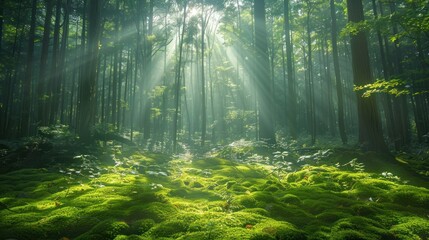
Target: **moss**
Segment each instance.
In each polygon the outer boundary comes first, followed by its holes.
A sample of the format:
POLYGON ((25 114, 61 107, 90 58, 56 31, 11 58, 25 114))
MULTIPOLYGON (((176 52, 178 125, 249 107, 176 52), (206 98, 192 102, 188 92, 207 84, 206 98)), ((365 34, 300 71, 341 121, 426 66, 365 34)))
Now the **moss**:
POLYGON ((353 189, 349 192, 361 198, 370 198, 374 199, 379 198, 385 198, 386 194, 388 194, 390 190, 396 186, 394 183, 388 181, 376 179, 360 179, 355 181, 357 182, 353 185, 353 189))
POLYGON ((229 181, 225 184, 227 189, 229 189, 234 185, 238 183, 235 181, 229 181))
POLYGON ((142 236, 134 235, 127 236, 125 235, 119 235, 115 237, 114 240, 142 240, 145 238, 140 237, 142 236))
POLYGON ((271 236, 270 234, 262 232, 256 232, 252 234, 249 240, 275 240, 274 236, 271 236))
POLYGON ((290 204, 296 205, 300 205, 301 203, 301 199, 295 195, 291 194, 287 194, 285 195, 280 198, 280 202, 290 204))
POLYGON ((152 236, 156 238, 163 237, 177 237, 179 233, 186 232, 190 224, 182 220, 169 220, 164 222, 163 222, 153 227, 149 232, 150 236, 152 236))
POLYGON ((176 213, 177 213, 177 209, 172 206, 169 204, 157 202, 153 202, 145 205, 139 205, 132 207, 128 210, 128 216, 132 219, 146 219, 144 218, 152 219, 157 222, 159 222, 163 221, 167 219, 176 213))
POLYGON ((209 169, 218 170, 223 168, 226 166, 230 166, 234 165, 234 163, 228 160, 223 159, 219 158, 209 158, 205 159, 195 160, 192 162, 192 165, 198 168, 203 169, 209 169))
POLYGON ((142 234, 146 232, 150 229, 155 225, 155 221, 151 219, 141 219, 143 220, 138 220, 131 224, 130 228, 130 232, 134 234, 142 234))
POLYGON ((329 239, 334 240, 370 240, 374 239, 373 236, 367 236, 363 233, 353 230, 343 230, 336 232, 332 233, 331 238, 329 239))
POLYGON ((196 240, 207 239, 209 240, 214 239, 214 233, 208 232, 193 232, 189 233, 185 234, 187 235, 183 235, 177 238, 176 240, 196 240))
POLYGON ((267 220, 255 225, 253 229, 257 231, 268 235, 272 237, 272 238, 279 239, 303 240, 308 238, 304 232, 297 229, 291 224, 286 222, 282 222, 270 220, 267 220))
POLYGON ((229 240, 244 239, 248 239, 252 236, 252 232, 245 228, 237 227, 230 227, 228 228, 219 229, 215 230, 218 232, 212 231, 211 230, 210 235, 205 235, 208 237, 204 239, 207 239, 229 240))
POLYGON ((299 226, 305 226, 309 221, 313 220, 314 217, 312 215, 301 209, 293 206, 285 206, 277 204, 270 204, 267 209, 270 213, 270 217, 274 218, 275 219, 289 222, 295 224, 299 226))
POLYGON ((91 234, 94 235, 103 237, 105 239, 113 239, 118 235, 122 234, 126 234, 128 232, 129 228, 128 224, 124 222, 115 220, 114 219, 110 219, 99 223, 90 230, 91 234))
POLYGON ((411 217, 407 218, 401 219, 402 223, 393 226, 390 230, 391 234, 392 233, 400 239, 429 239, 429 220, 416 217, 411 217))
POLYGON ((417 187, 404 185, 399 187, 394 191, 391 192, 391 195, 392 201, 398 204, 408 206, 412 206, 426 208, 429 204, 429 190, 423 188, 419 188, 417 187))
POLYGON ((254 192, 249 194, 237 196, 236 201, 241 205, 247 208, 266 208, 268 204, 270 204, 278 202, 276 198, 272 195, 272 193, 261 191, 256 191, 254 192))
POLYGON ((331 232, 333 236, 343 231, 347 231, 351 230, 362 233, 365 233, 365 239, 395 239, 394 235, 387 230, 379 223, 373 220, 363 217, 355 216, 353 217, 345 218, 338 220, 332 228, 332 232, 331 232))
POLYGON ((243 212, 247 212, 257 214, 263 216, 268 216, 269 214, 269 213, 266 209, 258 208, 246 208, 240 211, 243 212))
POLYGON ((279 191, 279 188, 278 187, 274 185, 275 186, 269 186, 264 189, 264 191, 271 192, 275 192, 279 191))
POLYGON ((231 189, 233 192, 238 193, 244 193, 248 191, 248 188, 243 186, 240 184, 235 184, 237 185, 233 185, 231 189))
POLYGON ((369 216, 373 216, 381 212, 380 211, 374 204, 375 203, 369 202, 365 204, 359 203, 361 204, 356 204, 352 206, 352 209, 355 214, 355 215, 369 217, 369 216))
POLYGON ((348 217, 350 217, 350 215, 340 211, 330 210, 328 210, 316 215, 317 220, 319 220, 323 222, 325 224, 330 224, 335 222, 340 219, 348 217))
POLYGON ((197 181, 194 181, 190 186, 190 187, 195 188, 203 188, 204 186, 204 185, 197 181))

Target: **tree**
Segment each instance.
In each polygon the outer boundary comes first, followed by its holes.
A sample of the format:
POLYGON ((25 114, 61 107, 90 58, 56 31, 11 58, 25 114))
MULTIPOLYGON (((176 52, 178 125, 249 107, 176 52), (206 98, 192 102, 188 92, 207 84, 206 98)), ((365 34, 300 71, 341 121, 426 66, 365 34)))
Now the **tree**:
POLYGON ((297 127, 296 120, 296 92, 294 74, 292 64, 292 47, 290 29, 290 5, 289 0, 284 0, 284 17, 285 27, 284 25, 285 37, 286 49, 287 65, 288 87, 289 87, 287 96, 288 111, 287 109, 288 117, 287 115, 288 121, 289 131, 293 139, 297 138, 296 127, 297 127))
MULTIPOLYGON (((367 150, 375 151, 385 153, 389 151, 384 141, 380 117, 376 104, 375 96, 365 97, 358 93, 357 92, 358 116, 359 138, 359 143, 367 150)), ((368 44, 365 32, 361 30, 351 35, 351 49, 354 84, 358 86, 368 84, 373 82, 370 67, 370 62, 368 50, 368 44)), ((348 18, 350 23, 358 23, 364 21, 364 15, 362 3, 362 0, 347 0, 348 18)))
POLYGON ((23 98, 22 115, 20 133, 21 136, 28 136, 30 133, 30 122, 31 100, 31 88, 33 77, 33 64, 34 48, 35 36, 36 22, 37 4, 37 0, 32 0, 31 20, 29 33, 28 44, 28 51, 27 55, 26 68, 23 84, 23 98))
POLYGON ((331 25, 332 48, 332 52, 333 56, 336 87, 337 94, 338 114, 338 124, 340 136, 343 144, 347 144, 347 137, 345 129, 344 116, 344 107, 343 92, 343 88, 340 73, 337 40, 337 25, 335 7, 335 0, 330 0, 331 25))
POLYGON ((38 83, 38 118, 39 124, 44 125, 47 123, 47 114, 45 110, 46 96, 45 98, 46 92, 45 86, 47 82, 47 65, 50 35, 52 22, 53 9, 54 3, 53 5, 53 0, 46 0, 46 12, 44 24, 44 29, 43 33, 42 46, 40 64, 39 78, 38 83))
POLYGON ((96 92, 97 72, 97 65, 99 48, 98 47, 99 36, 101 0, 91 0, 89 5, 88 28, 88 48, 86 52, 86 56, 87 62, 84 73, 81 77, 80 82, 79 108, 78 134, 82 140, 87 141, 91 140, 91 128, 95 123, 95 111, 96 101, 95 96, 96 92))
POLYGON ((177 152, 177 133, 178 129, 179 111, 180 98, 181 80, 181 76, 183 52, 184 39, 186 26, 187 8, 187 4, 188 4, 187 0, 184 1, 183 12, 183 19, 180 39, 179 40, 179 52, 178 61, 176 65, 175 86, 175 92, 174 97, 175 95, 174 103, 175 109, 173 123, 173 152, 177 152))
POLYGON ((255 46, 256 54, 255 67, 256 85, 258 92, 258 104, 259 126, 259 139, 263 140, 271 144, 276 142, 275 136, 272 107, 273 105, 273 100, 271 79, 269 69, 268 47, 267 40, 267 35, 265 13, 265 0, 254 0, 253 11, 254 9, 255 33, 255 46))

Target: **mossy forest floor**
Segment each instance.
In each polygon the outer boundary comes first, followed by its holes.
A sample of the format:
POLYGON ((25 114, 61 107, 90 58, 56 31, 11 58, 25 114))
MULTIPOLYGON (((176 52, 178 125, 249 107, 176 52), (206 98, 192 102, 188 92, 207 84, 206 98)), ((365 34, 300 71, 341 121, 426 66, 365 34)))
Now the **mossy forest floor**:
POLYGON ((396 165, 385 164, 376 156, 349 149, 288 151, 259 147, 244 141, 239 142, 199 155, 186 154, 171 156, 146 152, 135 148, 116 146, 105 147, 96 154, 75 155, 70 160, 58 160, 59 154, 41 154, 51 161, 43 167, 18 169, 2 173, 0 177, 0 239, 117 239, 268 239, 429 239, 429 189, 413 185, 423 186, 426 180, 405 172, 395 173, 396 165))

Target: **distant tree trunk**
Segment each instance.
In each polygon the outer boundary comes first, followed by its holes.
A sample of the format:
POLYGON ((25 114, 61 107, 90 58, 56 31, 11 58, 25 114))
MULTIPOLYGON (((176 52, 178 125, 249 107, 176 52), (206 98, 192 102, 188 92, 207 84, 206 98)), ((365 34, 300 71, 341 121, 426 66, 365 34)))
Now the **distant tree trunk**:
MULTIPOLYGON (((117 91, 118 85, 118 81, 119 49, 119 14, 115 14, 114 26, 114 41, 113 54, 114 58, 113 67, 113 80, 111 84, 112 93, 111 102, 111 124, 116 127, 117 119, 117 113, 118 113, 117 109, 118 97, 117 99, 118 89, 117 91)), ((119 6, 120 0, 116 0, 116 11, 119 12, 119 6)))
MULTIPOLYGON (((395 112, 394 110, 395 127, 399 129, 397 129, 399 139, 397 145, 398 145, 398 149, 406 146, 410 144, 411 137, 410 130, 409 116, 408 109, 408 103, 407 96, 399 96, 393 100, 395 112)), ((397 39, 394 43, 394 69, 395 69, 394 73, 398 75, 403 75, 403 67, 402 60, 403 56, 402 49, 397 39)), ((391 14, 393 14, 396 12, 396 6, 394 1, 389 3, 391 14)), ((393 34, 397 35, 399 31, 397 23, 393 23, 393 34)))
POLYGON ((205 2, 206 1, 202 0, 202 9, 201 20, 202 24, 201 33, 201 82, 202 102, 201 108, 202 112, 201 135, 201 146, 204 146, 206 137, 207 118, 206 99, 206 89, 205 84, 206 86, 205 73, 205 41, 206 21, 204 5, 205 7, 205 2))
MULTIPOLYGON (((396 143, 395 136, 395 123, 393 113, 392 105, 391 96, 387 94, 384 94, 381 99, 384 111, 386 121, 386 125, 388 136, 392 143, 396 143)), ((380 55, 382 67, 383 77, 387 82, 390 78, 389 67, 388 69, 386 58, 383 41, 380 29, 377 29, 377 38, 379 46, 380 51, 380 55)), ((372 0, 372 4, 374 17, 376 19, 378 19, 378 15, 377 8, 375 0, 372 0)), ((397 148, 397 146, 394 147, 397 148)))
POLYGON ((328 115, 326 119, 327 125, 331 136, 335 136, 336 131, 334 130, 336 129, 335 112, 333 101, 333 92, 334 88, 332 79, 331 75, 331 71, 328 50, 328 34, 323 34, 323 41, 321 41, 321 58, 322 58, 321 62, 323 62, 323 70, 325 78, 325 81, 321 81, 321 90, 323 93, 323 86, 326 85, 328 115))
POLYGON ((187 7, 187 0, 184 1, 183 14, 183 20, 179 46, 179 57, 178 62, 176 67, 175 86, 175 95, 174 93, 175 100, 174 104, 175 108, 173 123, 173 152, 177 152, 177 135, 178 127, 179 111, 180 99, 181 77, 182 59, 184 40, 184 36, 186 27, 187 7))
POLYGON ((287 109, 288 115, 288 121, 289 131, 292 138, 295 139, 297 138, 297 134, 296 129, 297 125, 296 120, 296 97, 295 82, 293 69, 292 62, 292 46, 290 32, 290 22, 291 22, 289 14, 290 10, 289 4, 290 0, 284 0, 284 7, 285 29, 286 55, 287 59, 287 65, 288 87, 288 94, 287 101, 288 111, 287 109))
POLYGON ((336 17, 335 4, 334 0, 330 0, 331 24, 331 28, 332 46, 334 66, 335 77, 337 97, 338 111, 338 124, 340 136, 343 144, 347 144, 347 137, 345 128, 344 115, 344 106, 343 93, 343 89, 340 72, 339 62, 337 38, 337 26, 336 17))
MULTIPOLYGON (((1 104, 0 111, 0 136, 4 136, 5 135, 4 130, 4 124, 6 121, 6 116, 5 112, 6 106, 6 99, 5 95, 8 95, 4 93, 0 96, 0 106, 1 104)), ((2 58, 3 52, 2 48, 3 32, 3 26, 4 16, 3 18, 4 10, 4 0, 0 0, 0 59, 4 59, 2 58)), ((7 86, 7 84, 5 80, 7 75, 6 73, 4 78, 0 78, 0 83, 3 87, 3 91, 6 92, 8 91, 7 86)))
POLYGON ((59 67, 59 63, 60 55, 59 57, 60 45, 60 30, 61 26, 60 22, 61 18, 61 6, 62 0, 56 0, 56 8, 53 42, 51 66, 51 73, 49 77, 49 106, 47 109, 49 116, 49 124, 55 124, 55 118, 54 109, 56 105, 56 101, 58 93, 57 91, 60 71, 59 67))
POLYGON ((86 55, 87 62, 84 74, 80 80, 80 87, 81 85, 79 100, 79 118, 78 133, 81 139, 85 141, 91 141, 91 128, 95 122, 95 110, 96 98, 95 100, 96 91, 97 73, 96 75, 98 56, 98 46, 100 19, 100 0, 91 0, 89 5, 88 42, 88 47, 86 55))
POLYGON ((146 36, 144 42, 145 42, 144 47, 144 70, 146 79, 144 81, 144 100, 143 107, 144 105, 143 120, 143 137, 145 142, 151 138, 151 120, 152 104, 152 100, 150 97, 150 92, 152 88, 152 66, 153 45, 152 41, 147 40, 149 35, 150 37, 153 33, 153 18, 154 0, 150 0, 148 7, 148 13, 145 19, 146 24, 144 30, 146 36))
POLYGON ((40 67, 39 78, 37 87, 38 97, 38 114, 37 116, 39 125, 47 125, 47 115, 45 111, 46 97, 45 98, 46 92, 45 85, 47 82, 46 72, 47 68, 48 53, 50 41, 51 24, 52 20, 53 12, 53 0, 45 0, 46 4, 46 13, 44 23, 44 29, 42 41, 41 58, 40 63, 40 67))
MULTIPOLYGON (((357 97, 358 103, 358 114, 359 136, 359 143, 367 150, 385 153, 389 151, 384 141, 381 123, 379 113, 376 105, 376 101, 374 96, 364 98, 359 92, 357 97)), ((353 70, 354 84, 360 86, 371 83, 373 82, 370 68, 370 64, 368 50, 368 45, 365 32, 361 31, 356 34, 351 36, 352 64, 353 70)), ((364 15, 363 11, 362 0, 347 0, 348 18, 350 22, 358 23, 359 22, 364 21, 364 15)))
POLYGON ((29 34, 27 56, 26 65, 26 69, 23 81, 22 83, 23 87, 23 98, 22 115, 20 131, 20 136, 28 136, 30 132, 30 123, 31 101, 31 88, 33 77, 33 67, 34 45, 35 38, 36 20, 37 4, 37 0, 32 0, 31 16, 31 20, 29 34))
POLYGON ((68 47, 69 28, 70 16, 71 0, 67 0, 64 9, 63 27, 60 52, 59 68, 60 72, 59 77, 58 94, 56 106, 54 110, 54 114, 58 116, 58 111, 60 111, 60 122, 63 123, 65 122, 64 118, 65 110, 64 106, 66 97, 66 91, 65 89, 67 76, 68 74, 66 66, 66 55, 68 47))
POLYGON ((258 103, 259 125, 259 139, 271 144, 276 143, 272 109, 273 103, 273 91, 271 83, 271 79, 269 69, 268 46, 265 13, 265 0, 254 0, 254 6, 255 36, 256 60, 256 67, 255 71, 256 79, 256 85, 258 92, 258 103))
POLYGON ((307 1, 307 14, 306 18, 307 32, 307 46, 308 50, 307 63, 308 85, 308 93, 309 98, 307 99, 309 108, 308 111, 309 125, 311 137, 311 145, 315 144, 316 140, 316 114, 314 94, 314 83, 313 70, 312 47, 312 43, 311 32, 310 19, 312 7, 309 1, 307 1))
MULTIPOLYGON (((4 0, 0 0, 0 56, 1 56, 3 52, 2 53, 2 48, 3 32, 3 27, 4 15, 3 17, 4 13, 4 0)), ((0 124, 2 120, 0 118, 0 124)))
POLYGON ((22 15, 22 11, 21 11, 23 7, 22 0, 18 0, 18 9, 16 19, 16 23, 14 27, 13 42, 11 49, 7 51, 10 59, 14 61, 10 68, 6 69, 5 74, 4 85, 2 85, 5 94, 1 94, 3 108, 0 108, 0 116, 2 120, 0 123, 0 137, 7 137, 19 134, 17 127, 19 127, 20 122, 13 124, 11 120, 13 107, 12 109, 14 90, 14 80, 19 63, 17 58, 20 54, 21 45, 18 41, 20 35, 23 30, 22 15))

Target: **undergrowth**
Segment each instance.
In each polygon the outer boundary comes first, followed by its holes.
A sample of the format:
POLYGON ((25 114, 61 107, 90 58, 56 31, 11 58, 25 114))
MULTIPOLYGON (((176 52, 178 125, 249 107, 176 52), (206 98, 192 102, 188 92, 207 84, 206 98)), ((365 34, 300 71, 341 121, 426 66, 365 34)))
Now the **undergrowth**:
POLYGON ((212 150, 203 156, 193 156, 190 152, 174 156, 152 153, 108 142, 105 148, 92 153, 76 154, 68 162, 58 161, 43 168, 30 168, 11 171, 0 175, 0 237, 7 239, 202 239, 427 239, 429 231, 429 190, 415 185, 411 175, 400 175, 394 171, 399 165, 381 167, 376 163, 384 161, 376 155, 365 154, 353 149, 302 149, 295 144, 274 147, 263 144, 241 140, 212 150))

